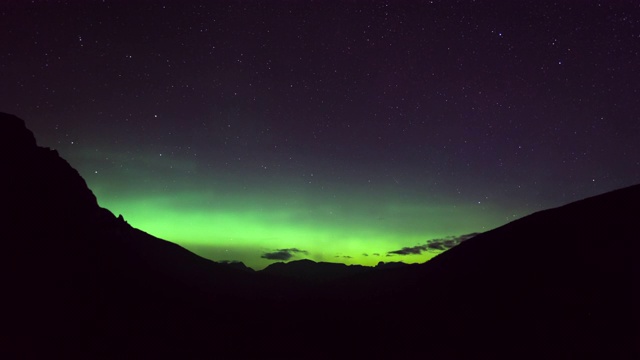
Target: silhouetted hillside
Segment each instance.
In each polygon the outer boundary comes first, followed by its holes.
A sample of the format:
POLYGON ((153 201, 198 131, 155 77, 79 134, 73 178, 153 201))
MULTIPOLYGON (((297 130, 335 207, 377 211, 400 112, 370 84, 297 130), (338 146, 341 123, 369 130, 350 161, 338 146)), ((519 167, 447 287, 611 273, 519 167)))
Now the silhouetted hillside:
POLYGON ((82 178, 56 151, 36 146, 35 138, 18 117, 0 113, 2 175, 0 185, 4 207, 2 246, 3 341, 2 358, 308 358, 421 357, 439 359, 520 358, 634 358, 638 349, 638 246, 637 223, 640 213, 640 185, 630 187, 537 213, 476 236, 422 265, 369 268, 307 261, 274 264, 259 272, 252 272, 238 264, 220 264, 202 258, 174 244, 133 228, 100 206, 82 178))
MULTIPOLYGON (((444 357, 475 357, 552 358, 632 358, 637 354, 639 341, 638 292, 638 236, 634 224, 640 213, 640 186, 636 185, 557 208, 539 212, 477 236, 417 267, 399 269, 374 278, 347 279, 335 292, 343 296, 340 300, 354 317, 367 319, 366 314, 376 313, 391 320, 363 322, 366 327, 382 323, 394 329, 393 337, 415 344, 431 338, 435 344, 448 344, 448 351, 434 344, 430 350, 444 357), (406 324, 417 318, 426 322, 419 332, 406 324)), ((386 333, 379 341, 389 337, 386 333)))
MULTIPOLYGON (((225 303, 240 306, 258 292, 263 295, 276 288, 271 285, 262 290, 262 282, 247 272, 201 258, 177 245, 154 237, 130 226, 121 218, 98 206, 94 196, 78 173, 53 150, 36 146, 33 135, 26 129, 22 120, 8 114, 0 114, 3 177, 0 187, 6 214, 3 219, 3 291, 6 309, 10 309, 8 318, 3 321, 11 349, 28 357, 35 357, 46 348, 46 353, 84 356, 95 352, 116 355, 127 349, 145 349, 145 342, 154 343, 160 339, 181 339, 180 328, 194 327, 184 333, 192 335, 198 326, 199 312, 211 306, 211 315, 225 319, 225 303)), ((233 325, 224 330, 234 335, 233 325)))

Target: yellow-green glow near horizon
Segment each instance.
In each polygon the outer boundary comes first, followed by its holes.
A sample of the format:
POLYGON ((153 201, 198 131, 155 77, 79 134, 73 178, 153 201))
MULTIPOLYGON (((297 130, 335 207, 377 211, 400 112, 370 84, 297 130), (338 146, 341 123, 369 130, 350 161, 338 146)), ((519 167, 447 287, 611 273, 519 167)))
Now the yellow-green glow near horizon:
POLYGON ((444 204, 419 205, 407 199, 401 201, 387 195, 368 196, 364 193, 353 193, 349 196, 323 196, 319 194, 303 195, 283 189, 261 193, 230 193, 203 190, 165 193, 139 190, 136 195, 120 199, 103 192, 97 185, 95 191, 101 205, 109 209, 117 215, 121 213, 130 224, 161 238, 177 243, 205 257, 215 260, 238 260, 255 269, 261 269, 274 261, 261 258, 262 254, 279 249, 294 248, 307 251, 291 259, 307 258, 318 261, 341 262, 351 264, 374 265, 381 261, 423 262, 434 256, 436 252, 426 252, 419 255, 387 256, 388 252, 407 246, 423 244, 430 239, 486 230, 487 223, 496 223, 489 215, 476 209, 444 204))
POLYGON ((202 166, 186 158, 155 155, 151 153, 96 152, 88 149, 68 160, 78 170, 96 196, 100 205, 125 218, 133 226, 160 238, 176 243, 202 256, 215 261, 240 261, 255 269, 262 269, 274 261, 261 256, 282 249, 299 249, 290 260, 306 258, 317 261, 338 262, 349 264, 375 265, 379 262, 403 261, 409 263, 424 262, 438 253, 433 251, 407 255, 388 254, 392 251, 425 244, 428 240, 485 231, 504 224, 523 213, 490 206, 481 201, 472 201, 451 191, 438 193, 424 189, 421 181, 406 176, 399 179, 374 173, 366 175, 371 170, 364 168, 354 175, 345 170, 337 174, 332 167, 316 163, 313 172, 304 176, 292 169, 269 172, 258 166, 229 169, 202 166))

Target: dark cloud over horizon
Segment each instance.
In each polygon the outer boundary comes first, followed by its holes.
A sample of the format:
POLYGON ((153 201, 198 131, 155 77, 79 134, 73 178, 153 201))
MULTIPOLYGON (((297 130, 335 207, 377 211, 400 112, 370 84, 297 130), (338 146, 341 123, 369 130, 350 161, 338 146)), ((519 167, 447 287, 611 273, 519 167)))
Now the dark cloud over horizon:
POLYGON ((414 247, 404 247, 401 249, 388 252, 386 256, 399 255, 418 255, 425 251, 444 251, 454 247, 467 240, 474 237, 480 233, 471 233, 467 234, 458 236, 451 236, 444 238, 428 240, 426 244, 413 246, 414 247))
POLYGON ((261 255, 261 258, 272 260, 285 260, 283 261, 289 260, 297 254, 306 254, 309 252, 295 248, 289 248, 287 249, 278 249, 272 252, 268 252, 261 255))

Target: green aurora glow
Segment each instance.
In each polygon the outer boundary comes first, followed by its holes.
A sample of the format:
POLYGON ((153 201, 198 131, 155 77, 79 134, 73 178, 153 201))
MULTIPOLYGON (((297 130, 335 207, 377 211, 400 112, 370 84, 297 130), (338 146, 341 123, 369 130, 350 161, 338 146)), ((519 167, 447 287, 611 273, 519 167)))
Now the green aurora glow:
MULTIPOLYGON (((171 176, 160 171, 162 167, 147 157, 141 157, 136 165, 125 169, 100 165, 86 156, 77 167, 98 199, 99 204, 117 215, 121 213, 131 225, 156 236, 176 243, 200 255, 213 260, 238 260, 255 269, 263 268, 274 261, 262 258, 262 254, 279 249, 296 248, 307 252, 297 254, 292 259, 308 258, 317 261, 340 262, 350 264, 374 265, 381 261, 423 262, 436 255, 436 252, 424 252, 418 255, 387 256, 388 252, 425 243, 430 239, 481 231, 503 224, 505 217, 499 209, 481 207, 476 204, 460 203, 441 197, 429 196, 411 188, 404 188, 397 183, 362 186, 316 178, 314 187, 294 179, 275 179, 265 176, 243 176, 231 173, 220 175, 203 172, 186 176, 171 176), (93 171, 97 167, 107 170, 93 171)), ((191 168, 186 162, 174 162, 178 175, 191 168)))

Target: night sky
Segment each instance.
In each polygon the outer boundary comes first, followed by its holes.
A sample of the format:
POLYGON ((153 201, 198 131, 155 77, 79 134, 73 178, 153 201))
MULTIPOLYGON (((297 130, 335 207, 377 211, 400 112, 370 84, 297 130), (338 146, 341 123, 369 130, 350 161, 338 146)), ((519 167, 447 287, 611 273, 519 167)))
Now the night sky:
MULTIPOLYGON (((422 262, 460 241, 533 212, 640 182, 640 2, 636 1, 312 1, 3 1, 0 5, 0 110, 23 118, 41 145, 54 148, 80 172, 102 205, 135 226, 214 260, 238 260, 259 270, 275 260, 303 259, 373 265, 381 261, 422 262)), ((553 245, 542 242, 537 251, 552 251, 553 245)))

